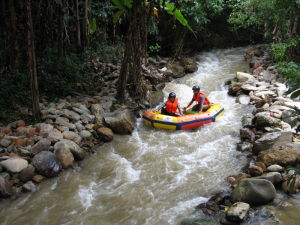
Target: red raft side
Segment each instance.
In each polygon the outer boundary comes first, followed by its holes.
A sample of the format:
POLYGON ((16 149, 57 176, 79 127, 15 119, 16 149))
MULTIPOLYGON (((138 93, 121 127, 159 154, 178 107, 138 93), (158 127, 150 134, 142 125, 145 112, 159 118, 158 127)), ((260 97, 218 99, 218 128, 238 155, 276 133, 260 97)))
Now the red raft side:
POLYGON ((193 114, 186 116, 178 117, 178 122, 182 124, 180 129, 183 130, 191 129, 196 128, 205 124, 210 123, 214 121, 212 115, 209 113, 200 113, 198 114, 193 114))

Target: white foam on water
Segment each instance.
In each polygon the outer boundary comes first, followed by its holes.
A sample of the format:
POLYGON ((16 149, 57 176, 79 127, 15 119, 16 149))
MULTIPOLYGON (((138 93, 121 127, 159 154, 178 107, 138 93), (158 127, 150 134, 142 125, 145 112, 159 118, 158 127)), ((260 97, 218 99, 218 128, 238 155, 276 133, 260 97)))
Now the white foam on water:
POLYGON ((94 188, 96 185, 96 183, 95 182, 91 182, 88 187, 80 185, 79 188, 78 192, 78 196, 82 205, 85 209, 86 210, 92 206, 93 205, 92 202, 96 194, 94 188))

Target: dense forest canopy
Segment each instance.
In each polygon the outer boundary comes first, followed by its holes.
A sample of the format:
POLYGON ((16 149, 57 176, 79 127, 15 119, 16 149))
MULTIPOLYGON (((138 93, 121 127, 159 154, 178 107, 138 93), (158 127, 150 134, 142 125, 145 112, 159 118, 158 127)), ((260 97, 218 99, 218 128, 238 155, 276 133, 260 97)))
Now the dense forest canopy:
POLYGON ((221 48, 259 43, 272 43, 270 50, 277 67, 282 73, 291 79, 296 80, 293 84, 299 85, 300 80, 299 53, 299 30, 300 0, 187 0, 156 0, 152 1, 134 0, 54 0, 28 0, 24 1, 12 0, 0 0, 0 91, 1 97, 0 104, 6 109, 1 111, 0 119, 7 118, 11 111, 17 111, 23 106, 33 105, 30 110, 36 119, 40 116, 38 104, 43 99, 53 99, 77 92, 90 93, 100 91, 104 84, 95 75, 93 66, 95 61, 117 64, 121 66, 118 87, 118 100, 124 100, 128 95, 134 97, 136 102, 142 100, 145 95, 142 83, 141 67, 149 54, 157 54, 176 58, 181 55, 212 48, 221 48))

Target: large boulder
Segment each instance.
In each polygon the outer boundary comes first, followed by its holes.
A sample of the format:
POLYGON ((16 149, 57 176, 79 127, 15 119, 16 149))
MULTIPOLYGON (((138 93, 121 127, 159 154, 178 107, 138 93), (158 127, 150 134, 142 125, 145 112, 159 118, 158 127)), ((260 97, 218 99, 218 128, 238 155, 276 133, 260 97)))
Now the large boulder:
POLYGON ((57 148, 54 152, 54 153, 59 160, 62 166, 62 168, 68 168, 72 166, 74 162, 74 158, 71 152, 68 148, 57 148))
POLYGON ((276 150, 281 149, 288 144, 292 142, 292 132, 281 132, 277 131, 279 132, 268 133, 264 134, 261 138, 258 139, 254 142, 253 151, 257 153, 263 151, 272 150, 276 150))
POLYGON ((103 116, 105 112, 104 107, 103 109, 102 105, 98 104, 92 104, 91 107, 91 111, 92 113, 95 117, 96 122, 98 123, 102 123, 103 121, 103 116))
POLYGON ((239 92, 240 93, 241 91, 242 83, 238 82, 239 83, 234 83, 230 85, 228 91, 228 95, 233 96, 237 96, 239 92))
POLYGON ((124 111, 120 111, 115 113, 108 117, 104 117, 104 121, 107 127, 108 127, 112 129, 114 133, 119 134, 131 134, 133 131, 135 127, 136 118, 133 112, 126 110, 124 111))
POLYGON ((151 91, 148 96, 148 100, 150 104, 150 108, 151 106, 152 108, 156 106, 162 102, 163 102, 164 96, 163 92, 160 90, 156 91, 151 91))
POLYGON ((32 160, 32 165, 36 168, 37 172, 44 176, 49 177, 53 177, 58 175, 62 167, 61 164, 56 156, 52 152, 48 151, 43 151, 34 156, 34 157, 32 160))
POLYGON ((268 172, 270 173, 265 173, 260 176, 254 178, 261 179, 263 179, 268 180, 274 184, 275 184, 279 183, 283 181, 283 177, 282 177, 281 173, 277 172, 268 172))
POLYGON ((31 151, 33 154, 37 154, 42 151, 48 151, 51 145, 51 141, 45 138, 44 138, 40 140, 36 143, 36 144, 32 146, 31 151))
POLYGON ((196 61, 192 58, 186 58, 188 57, 184 58, 181 60, 181 64, 182 64, 186 73, 192 73, 197 71, 198 67, 196 61))
POLYGON ((172 71, 173 75, 173 78, 180 78, 184 76, 185 74, 185 70, 183 66, 181 66, 179 62, 175 62, 173 63, 169 62, 167 65, 167 68, 172 71))
POLYGON ((255 115, 254 122, 256 128, 261 129, 265 127, 281 127, 281 121, 282 120, 271 117, 269 112, 260 112, 255 115))
POLYGON ((300 151, 294 150, 282 150, 278 151, 264 151, 259 153, 258 156, 257 160, 262 162, 267 166, 273 165, 274 164, 278 164, 284 166, 290 165, 294 165, 300 162, 300 151))
POLYGON ((52 142, 56 142, 62 139, 63 139, 63 135, 58 129, 54 128, 49 134, 47 138, 48 140, 52 142))
POLYGON ((12 173, 17 173, 19 172, 28 166, 28 164, 27 160, 21 159, 23 158, 19 158, 15 157, 17 158, 11 158, 0 162, 0 165, 3 167, 8 171, 12 173))
POLYGON ((245 202, 251 205, 261 205, 266 204, 272 201, 276 196, 276 191, 274 186, 270 181, 262 179, 248 178, 244 179, 243 179, 233 191, 231 195, 231 198, 233 202, 245 202))
POLYGON ((85 151, 81 148, 74 142, 70 140, 66 140, 64 139, 58 142, 54 145, 54 151, 61 150, 70 150, 76 160, 80 160, 84 159, 86 155, 85 151))
POLYGON ((102 128, 98 128, 97 131, 98 134, 100 139, 105 142, 109 142, 113 140, 113 137, 114 135, 111 129, 106 127, 100 127, 102 128))
POLYGON ((11 184, 6 180, 2 177, 0 175, 0 197, 6 198, 7 197, 11 197, 9 196, 13 195, 13 190, 11 184))
POLYGON ((254 82, 255 78, 251 75, 247 73, 241 72, 237 72, 236 75, 237 80, 240 82, 252 82, 250 83, 254 82))

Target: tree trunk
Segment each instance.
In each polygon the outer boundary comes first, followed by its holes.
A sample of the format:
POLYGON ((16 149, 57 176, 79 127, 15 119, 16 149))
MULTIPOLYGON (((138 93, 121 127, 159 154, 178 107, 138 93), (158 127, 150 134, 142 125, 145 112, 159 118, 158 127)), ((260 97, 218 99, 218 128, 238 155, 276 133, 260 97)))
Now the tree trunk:
POLYGON ((31 93, 32 99, 32 108, 33 118, 37 120, 38 118, 39 120, 41 116, 41 112, 39 106, 39 92, 38 87, 37 72, 36 63, 35 48, 34 41, 33 28, 31 10, 31 0, 25 0, 25 6, 26 22, 27 42, 28 62, 28 68, 30 76, 31 93))
POLYGON ((8 2, 10 21, 10 46, 9 50, 10 54, 10 67, 12 70, 16 70, 18 66, 18 52, 17 33, 17 18, 15 9, 15 5, 14 0, 9 0, 8 2))
POLYGON ((122 64, 119 78, 118 82, 118 86, 117 97, 120 102, 124 102, 125 98, 125 92, 126 88, 128 89, 130 96, 134 98, 138 101, 141 101, 145 96, 145 89, 142 84, 142 64, 144 61, 146 55, 147 37, 147 20, 145 2, 142 0, 134 0, 132 6, 128 14, 129 27, 127 33, 125 51, 122 64))
POLYGON ((58 36, 58 50, 59 56, 64 57, 66 55, 65 44, 65 29, 64 14, 65 0, 61 0, 61 4, 59 6, 59 14, 58 21, 59 19, 58 25, 59 23, 58 36))
POLYGON ((77 52, 80 53, 82 48, 81 43, 81 35, 80 22, 79 11, 79 7, 78 0, 75 0, 75 8, 76 24, 76 40, 77 52))
POLYGON ((83 31, 82 42, 84 49, 87 46, 89 41, 88 36, 89 19, 89 14, 90 0, 85 0, 84 3, 84 14, 82 31, 83 31))

